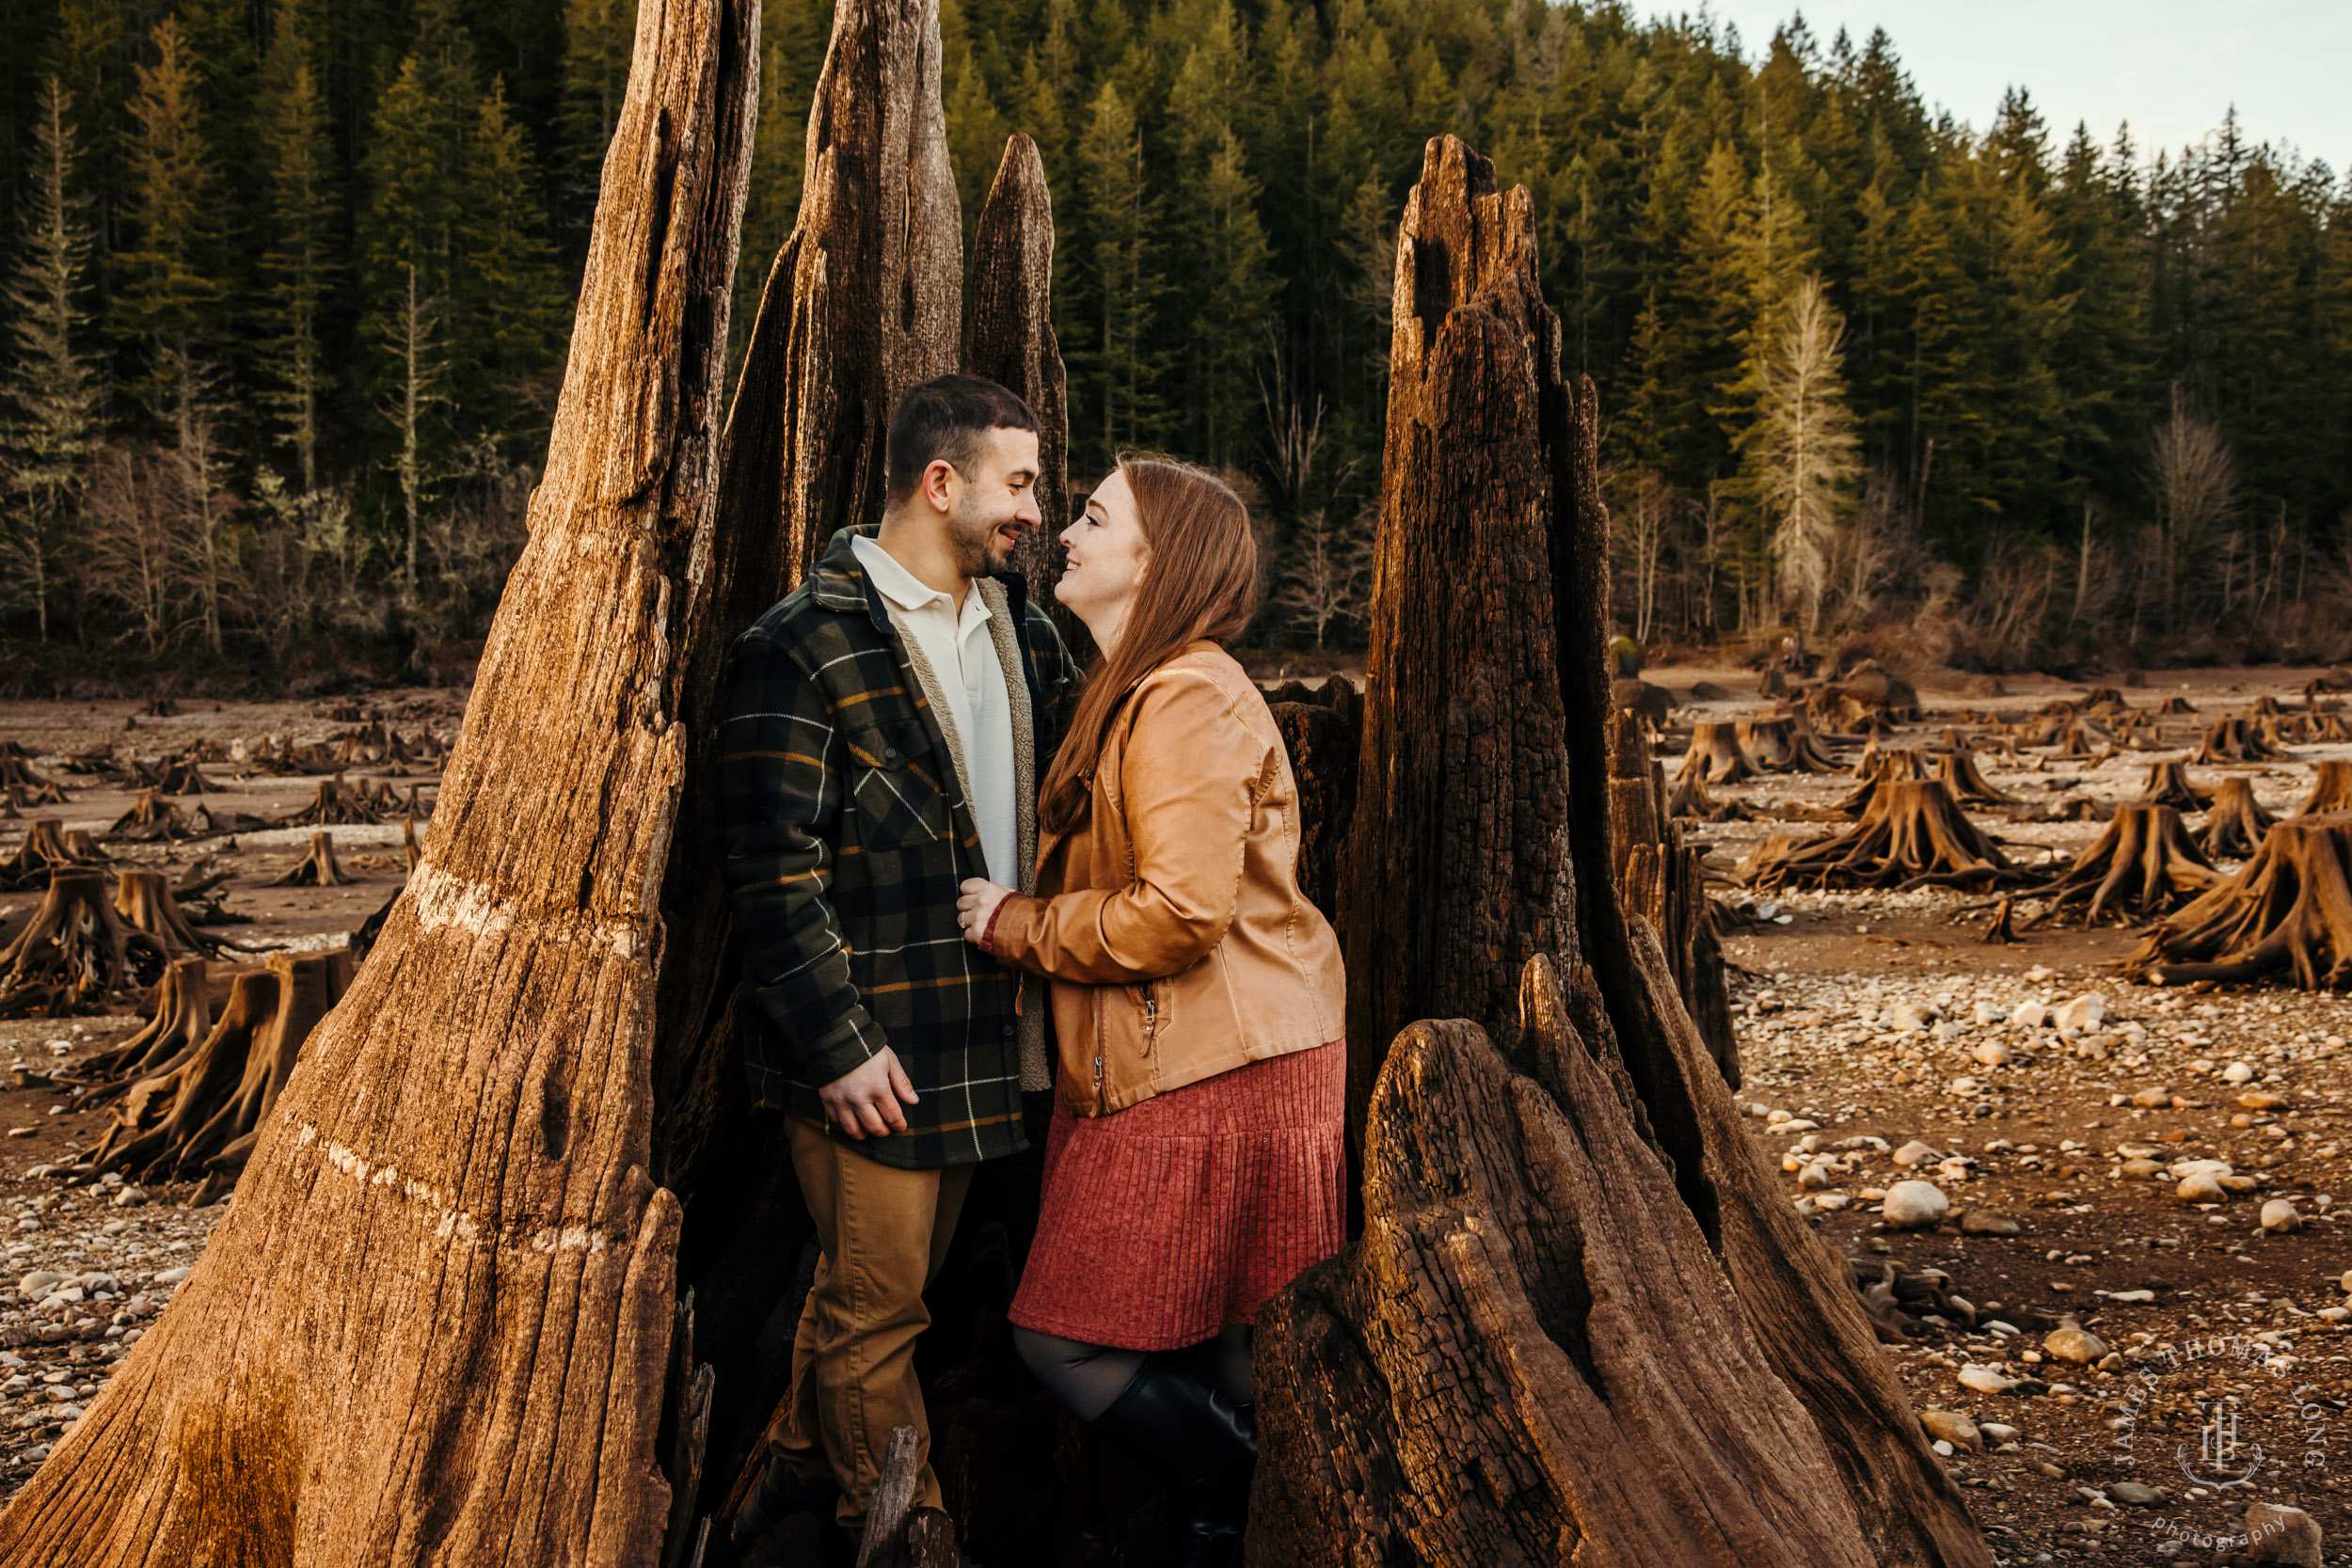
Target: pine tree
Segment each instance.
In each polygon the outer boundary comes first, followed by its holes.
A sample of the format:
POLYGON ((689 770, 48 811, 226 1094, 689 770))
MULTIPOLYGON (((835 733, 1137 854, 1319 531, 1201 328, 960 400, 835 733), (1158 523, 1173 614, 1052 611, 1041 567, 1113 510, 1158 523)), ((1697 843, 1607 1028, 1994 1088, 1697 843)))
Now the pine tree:
POLYGON ((120 276, 116 321, 119 332, 143 354, 148 387, 167 393, 175 374, 203 361, 218 331, 226 290, 217 271, 219 233, 215 166, 200 123, 197 77, 175 20, 167 15, 153 30, 156 64, 136 69, 138 90, 130 109, 138 128, 131 153, 134 199, 130 215, 135 240, 118 258, 120 276))
POLYGON ((310 496, 320 487, 317 459, 324 401, 334 382, 326 355, 324 317, 329 294, 342 271, 340 200, 325 102, 315 76, 309 40, 290 16, 293 6, 280 7, 278 32, 270 58, 263 140, 272 154, 260 270, 264 291, 262 357, 279 442, 294 455, 301 495, 310 496))
MULTIPOLYGON (((1095 96, 1078 152, 1085 253, 1091 262, 1086 347, 1079 356, 1090 398, 1096 463, 1106 467, 1120 448, 1149 440, 1155 432, 1159 408, 1154 383, 1158 369, 1150 340, 1162 286, 1156 254, 1158 202, 1147 183, 1141 135, 1133 111, 1115 85, 1106 82, 1095 96)), ((1080 421, 1073 419, 1073 440, 1080 434, 1080 421)))
POLYGON ((561 279, 532 192, 539 188, 536 171, 521 130, 509 114, 502 82, 495 80, 481 101, 477 123, 467 149, 456 223, 459 256, 449 339, 453 390, 467 432, 480 443, 485 457, 543 442, 553 407, 565 319, 561 279))
POLYGON ((24 192, 24 227, 14 275, 7 291, 16 352, 0 389, 8 492, 15 498, 4 537, 13 567, 8 575, 30 604, 40 640, 50 638, 56 557, 97 441, 102 384, 87 344, 87 319, 81 298, 92 248, 86 197, 76 188, 77 154, 70 97, 53 76, 43 84, 32 137, 32 160, 24 192))
POLYGON ((1841 344, 1843 325, 1830 306, 1818 275, 1803 276, 1771 325, 1766 352, 1760 356, 1757 420, 1746 435, 1742 476, 1749 496, 1766 521, 1783 597, 1801 605, 1807 630, 1818 630, 1829 562, 1842 519, 1851 508, 1850 489, 1859 470, 1843 383, 1841 344))
POLYGON ((1259 399, 1253 368, 1263 355, 1276 291, 1265 238, 1254 208, 1258 186, 1243 166, 1241 145, 1228 125, 1184 193, 1184 228, 1195 259, 1184 274, 1217 307, 1189 314, 1184 352, 1192 372, 1190 394, 1184 405, 1190 417, 1192 448, 1203 461, 1229 463, 1259 399))
POLYGON ((583 242, 597 196, 600 173, 626 88, 632 51, 636 7, 626 0, 563 0, 562 96, 559 121, 558 185, 564 233, 583 242))

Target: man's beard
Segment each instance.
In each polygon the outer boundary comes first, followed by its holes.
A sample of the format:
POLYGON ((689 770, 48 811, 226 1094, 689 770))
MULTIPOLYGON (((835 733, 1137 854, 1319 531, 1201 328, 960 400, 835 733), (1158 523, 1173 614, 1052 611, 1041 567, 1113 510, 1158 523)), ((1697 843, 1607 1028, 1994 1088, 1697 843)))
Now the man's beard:
POLYGON ((1000 575, 1010 569, 1010 551, 998 541, 997 532, 1000 528, 1021 526, 1012 519, 986 520, 976 510, 959 510, 949 527, 949 543, 955 554, 957 568, 967 578, 1000 575))

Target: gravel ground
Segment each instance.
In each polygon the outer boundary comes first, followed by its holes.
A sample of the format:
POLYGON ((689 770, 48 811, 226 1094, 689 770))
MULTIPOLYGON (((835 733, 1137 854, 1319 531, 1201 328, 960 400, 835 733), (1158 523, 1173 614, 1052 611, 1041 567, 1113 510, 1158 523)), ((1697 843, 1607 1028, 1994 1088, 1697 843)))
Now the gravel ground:
MULTIPOLYGON (((1982 946, 1983 909, 1955 893, 1783 895, 1727 937, 1754 1137, 1825 1240, 1851 1257, 1948 1275, 1949 1311, 1908 1318, 1916 1338, 1885 1347, 2003 1564, 2246 1562, 2249 1501, 2304 1510, 2323 1531, 2325 1562, 2351 1564, 2352 1346, 2341 1206, 2351 1210, 2352 1001, 2280 990, 2186 993, 2127 985, 2113 971, 2137 940, 2122 929, 2039 928, 2011 947, 1982 946), (1928 1181, 1949 1207, 1931 1227, 1890 1227, 1882 1204, 1902 1180, 1928 1181), (2034 1003, 2054 1007, 2094 993, 2102 1002, 2094 1028, 2029 1022, 2034 1003), (2185 1161, 2223 1161, 2229 1181, 2197 1201, 2178 1196, 2185 1161), (2265 1229, 2261 1212, 2278 1198, 2294 1204, 2294 1229, 2265 1229)), ((74 1168, 105 1122, 51 1074, 120 1039, 139 1023, 128 1018, 0 1022, 13 1084, 0 1084, 0 1202, 17 1214, 0 1311, 0 1492, 17 1489, 195 1262, 226 1204, 189 1210, 190 1183, 136 1191, 74 1168)), ((262 884, 299 855, 307 829, 119 850, 126 860, 180 868, 206 852, 225 857, 239 941, 294 949, 331 944, 399 887, 398 827, 334 830, 353 889, 271 889, 262 884)), ((0 736, 49 754, 124 742, 156 755, 201 739, 326 738, 344 725, 308 705, 238 705, 153 721, 119 705, 0 705, 0 736)), ((1775 829, 1804 837, 1829 829, 1789 815, 1842 798, 1852 779, 1798 775, 1714 789, 1759 817, 1699 830, 1723 872, 1775 829)), ((2078 792, 2128 800, 2150 762, 2185 754, 2185 746, 2108 761, 1979 758, 1995 786, 2035 800, 2078 792)), ((2182 689, 2202 711, 2172 731, 2180 739, 2261 693, 2297 695, 2310 671, 2210 671, 2126 694, 2137 706, 2182 689)), ((1927 691, 1930 719, 1885 743, 1917 744, 1966 708, 2028 709, 2081 688, 2013 677, 2000 702, 1927 691)), ((2072 855, 2097 834, 2097 823, 2028 824, 1973 812, 2019 859, 2072 855)), ((313 780, 255 778, 212 765, 231 790, 211 803, 274 816, 310 798, 313 780)), ((2271 811, 2289 813, 2309 786, 2311 762, 2352 749, 2312 747, 2247 773, 2271 811)), ((396 721, 454 730, 463 693, 389 693, 374 705, 396 721)), ((104 827, 131 800, 68 782, 67 826, 104 827)), ((1751 692, 1754 677, 1733 670, 1654 670, 1647 677, 1684 693, 1698 678, 1751 692)), ((1677 717, 1735 718, 1768 705, 1749 697, 1693 705, 1677 717)), ((0 894, 0 943, 34 900, 0 894)), ((0 822, 0 855, 12 848, 18 825, 0 822)))

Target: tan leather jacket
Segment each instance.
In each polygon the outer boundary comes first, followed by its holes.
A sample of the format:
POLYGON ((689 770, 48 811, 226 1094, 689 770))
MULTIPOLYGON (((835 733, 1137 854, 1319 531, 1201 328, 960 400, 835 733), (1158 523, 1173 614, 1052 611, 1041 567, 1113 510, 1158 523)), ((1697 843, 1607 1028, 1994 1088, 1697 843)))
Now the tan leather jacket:
POLYGON ((1090 782, 1089 811, 1068 835, 1041 832, 1037 897, 1009 895, 989 937, 1000 959, 1049 977, 1059 1052, 1058 1092, 1073 1116, 1102 1116, 1247 1064, 1338 1040, 1344 1030, 1344 971, 1333 930, 1297 886, 1297 785, 1264 697, 1219 645, 1202 640, 1146 675, 1112 721, 1090 782))

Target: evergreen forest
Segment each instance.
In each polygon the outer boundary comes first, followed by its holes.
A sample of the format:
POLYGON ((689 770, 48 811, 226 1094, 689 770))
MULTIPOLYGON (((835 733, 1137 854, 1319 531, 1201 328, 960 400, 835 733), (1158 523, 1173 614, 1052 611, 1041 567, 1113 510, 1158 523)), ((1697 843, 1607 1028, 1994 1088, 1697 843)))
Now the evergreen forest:
MULTIPOLYGON (((2319 159, 2250 140, 2233 117, 2193 149, 2139 146, 2126 128, 2047 125, 2024 86, 1959 119, 1922 102, 1889 36, 1820 38, 1794 18, 1765 44, 1699 16, 1652 23, 1624 6, 1470 0, 940 0, 947 130, 969 235, 1009 131, 1037 138, 1056 195, 1056 321, 1071 378, 1073 484, 1082 490, 1121 449, 1158 448, 1232 470, 1262 517, 1268 591, 1254 640, 1305 657, 1359 643, 1377 498, 1396 219, 1430 135, 1455 133, 1531 190, 1566 365, 1598 383, 1616 548, 1614 619, 1646 646, 1847 640, 1921 664, 1974 669, 2352 656, 2352 184, 2319 159)), ((323 687, 352 675, 463 673, 516 553, 552 411, 603 152, 626 82, 635 9, 612 0, 0 0, 9 44, 0 72, 0 688, 48 692, 126 679, 323 687)), ((806 110, 831 22, 823 0, 771 0, 764 18, 761 119, 732 329, 739 344, 796 207, 806 110)))

